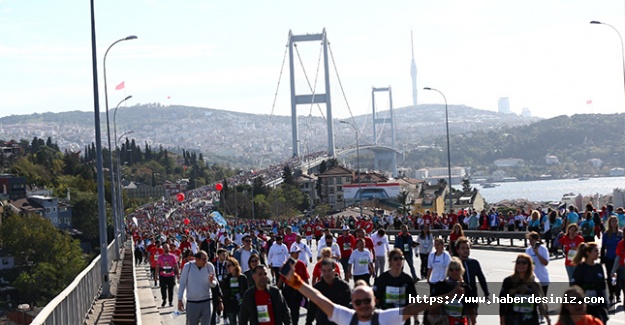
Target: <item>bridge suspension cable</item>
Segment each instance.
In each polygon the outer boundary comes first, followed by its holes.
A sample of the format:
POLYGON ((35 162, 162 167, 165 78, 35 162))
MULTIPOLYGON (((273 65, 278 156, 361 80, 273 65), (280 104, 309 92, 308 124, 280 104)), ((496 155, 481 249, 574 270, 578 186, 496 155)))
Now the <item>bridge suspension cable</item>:
MULTIPOLYGON (((288 51, 288 41, 285 47, 285 51, 284 51, 282 63, 276 88, 271 109, 271 112, 269 116, 269 128, 272 129, 272 119, 274 112, 277 100, 277 98, 280 86, 285 64, 288 51)), ((259 164, 259 169, 262 169, 267 150, 267 132, 265 138, 263 142, 264 149, 263 151, 264 155, 262 155, 259 164)))
MULTIPOLYGON (((313 100, 314 98, 315 91, 313 88, 308 77, 308 75, 305 68, 299 52, 297 44, 294 44, 295 50, 296 53, 299 61, 308 86, 313 95, 313 100)), ((326 120, 326 118, 319 104, 317 104, 317 106, 320 112, 322 117, 326 120)), ((316 80, 315 82, 315 87, 316 85, 316 80)), ((314 99, 313 102, 314 104, 314 99)))

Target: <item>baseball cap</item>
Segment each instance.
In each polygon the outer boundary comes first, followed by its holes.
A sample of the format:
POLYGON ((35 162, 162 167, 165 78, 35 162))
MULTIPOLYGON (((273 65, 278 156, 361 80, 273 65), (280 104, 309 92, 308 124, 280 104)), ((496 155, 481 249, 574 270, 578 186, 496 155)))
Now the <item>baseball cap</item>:
POLYGON ((345 231, 347 230, 348 231, 351 229, 347 226, 343 226, 342 230, 345 231))
POLYGON ((301 252, 301 248, 297 245, 292 245, 290 251, 290 253, 294 253, 301 252))

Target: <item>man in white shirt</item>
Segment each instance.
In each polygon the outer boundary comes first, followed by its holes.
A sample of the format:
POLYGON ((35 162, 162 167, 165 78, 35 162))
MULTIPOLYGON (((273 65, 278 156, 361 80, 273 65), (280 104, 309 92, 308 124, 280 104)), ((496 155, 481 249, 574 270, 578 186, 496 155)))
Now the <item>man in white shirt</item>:
POLYGON ((371 238, 374 244, 375 256, 376 256, 375 261, 375 275, 376 277, 382 274, 384 270, 386 263, 386 256, 390 248, 388 241, 388 237, 385 233, 385 229, 379 229, 376 234, 372 235, 371 238))
POLYGON ((324 241, 319 243, 318 248, 318 254, 317 258, 320 259, 321 257, 321 250, 326 247, 327 247, 331 248, 332 252, 332 257, 337 261, 339 261, 341 255, 340 248, 336 242, 334 242, 334 237, 331 235, 326 235, 323 237, 324 241))
POLYGON ((289 258, 289 252, 287 246, 283 242, 283 237, 279 235, 275 237, 276 239, 272 246, 270 248, 268 254, 268 263, 272 271, 272 274, 274 279, 274 283, 277 283, 277 279, 279 278, 279 270, 287 259, 289 258))
POLYGON ((311 250, 307 243, 303 242, 302 241, 302 237, 299 233, 296 236, 296 241, 291 245, 291 249, 290 252, 292 253, 297 250, 296 249, 296 248, 300 250, 301 252, 298 259, 302 261, 307 267, 309 263, 312 263, 312 257, 313 255, 311 250))

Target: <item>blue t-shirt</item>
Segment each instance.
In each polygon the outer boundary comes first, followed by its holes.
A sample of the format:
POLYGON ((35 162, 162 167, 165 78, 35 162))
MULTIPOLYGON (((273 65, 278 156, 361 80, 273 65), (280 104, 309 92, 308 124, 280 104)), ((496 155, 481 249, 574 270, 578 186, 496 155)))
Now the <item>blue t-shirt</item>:
POLYGON ((570 212, 567 214, 567 218, 568 224, 573 224, 573 223, 577 224, 579 220, 579 215, 575 212, 570 212))
POLYGON ((602 238, 602 247, 605 247, 606 249, 605 257, 609 259, 615 259, 616 257, 616 249, 619 241, 623 239, 623 237, 622 233, 614 233, 610 236, 608 236, 606 232, 602 238))

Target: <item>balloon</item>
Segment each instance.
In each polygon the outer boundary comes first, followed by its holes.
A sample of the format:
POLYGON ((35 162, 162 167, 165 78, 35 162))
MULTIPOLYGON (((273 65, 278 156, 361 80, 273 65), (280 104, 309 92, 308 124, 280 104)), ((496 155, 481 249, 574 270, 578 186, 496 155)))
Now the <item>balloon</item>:
POLYGON ((185 198, 185 197, 184 193, 178 193, 176 196, 177 201, 182 202, 185 198))
POLYGON ((223 185, 221 183, 217 183, 215 186, 215 188, 217 191, 221 191, 223 189, 223 185))
POLYGON ((185 225, 188 225, 190 222, 191 221, 187 218, 186 217, 183 221, 185 225))

